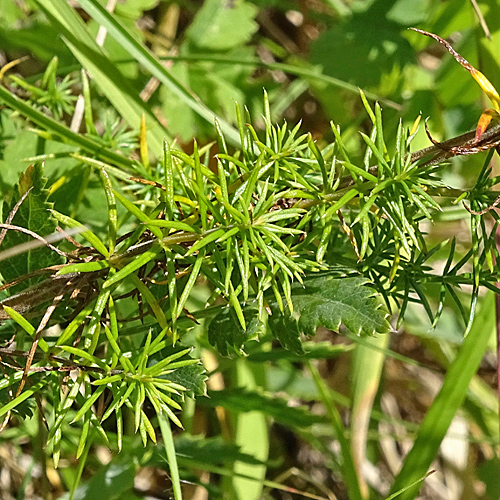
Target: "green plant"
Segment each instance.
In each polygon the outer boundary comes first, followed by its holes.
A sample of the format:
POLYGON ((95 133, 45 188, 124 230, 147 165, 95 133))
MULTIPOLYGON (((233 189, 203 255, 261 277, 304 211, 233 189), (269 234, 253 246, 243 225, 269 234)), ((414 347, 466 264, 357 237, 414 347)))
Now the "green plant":
MULTIPOLYGON (((357 341, 352 431, 363 427, 363 411, 371 411, 390 335, 418 305, 427 313, 429 326, 437 330, 445 310, 455 311, 467 336, 454 357, 443 349, 441 359, 449 372, 421 427, 412 450, 392 486, 389 498, 414 498, 452 420, 463 403, 491 335, 488 314, 474 316, 481 289, 496 291, 498 250, 495 241, 498 217, 492 210, 498 199, 490 164, 500 127, 482 123, 479 130, 412 153, 419 121, 386 134, 379 104, 371 105, 361 91, 364 114, 371 126, 360 131, 362 153, 350 147, 340 126, 331 123, 332 141, 320 145, 298 125, 274 124, 267 92, 261 131, 245 106, 236 105, 233 123, 216 115, 193 97, 134 36, 134 32, 92 0, 80 3, 128 52, 205 120, 215 118, 216 144, 194 145, 189 155, 164 136, 155 114, 136 97, 127 103, 132 90, 112 77, 120 73, 84 29, 82 21, 66 3, 38 1, 43 12, 64 35, 71 52, 92 74, 98 87, 140 133, 131 133, 112 115, 101 121, 105 132, 98 133, 93 119, 110 111, 93 95, 86 73, 81 72, 84 134, 67 129, 60 116, 73 112, 74 99, 67 86, 75 84, 67 75, 59 81, 57 59, 52 60, 37 86, 17 76, 0 89, 0 99, 9 110, 6 120, 15 128, 25 119, 42 146, 4 203, 0 237, 3 284, 0 316, 5 340, 14 335, 17 349, 0 348, 5 376, 0 383, 4 428, 12 417, 28 418, 35 411, 47 425, 46 442, 56 468, 66 454, 74 453, 80 464, 70 479, 70 496, 91 497, 97 481, 76 492, 93 447, 104 443, 134 459, 115 462, 99 474, 124 478, 121 487, 128 488, 138 466, 161 463, 162 453, 150 446, 160 427, 176 500, 181 497, 180 477, 196 480, 190 471, 201 468, 224 476, 232 464, 232 488, 238 496, 251 483, 257 499, 265 486, 280 486, 265 479, 268 444, 266 416, 311 440, 328 458, 331 469, 340 474, 348 498, 367 498, 355 437, 346 435, 339 409, 332 402, 332 392, 310 360, 335 357, 351 348, 307 342, 322 327, 357 341), (303 362, 327 416, 288 406, 285 401, 259 391, 266 361, 303 362), (193 397, 198 404, 242 413, 233 424, 234 444, 243 446, 253 431, 260 437, 251 453, 219 441, 174 440, 170 423, 191 429, 193 397), (449 188, 442 179, 444 161, 456 155, 476 153, 490 149, 472 189, 449 188), (458 201, 468 200, 472 245, 428 235, 426 223, 444 223, 458 201), (234 369, 235 388, 207 393, 203 351, 228 358, 226 370, 234 369), (335 454, 310 427, 326 425, 341 447, 335 454), (52 172, 50 184, 42 162, 66 161, 64 173, 52 172), (137 432, 149 456, 133 449, 137 432)), ((481 304, 485 311, 493 306, 490 295, 481 304)), ((238 14, 250 20, 250 11, 238 14)))

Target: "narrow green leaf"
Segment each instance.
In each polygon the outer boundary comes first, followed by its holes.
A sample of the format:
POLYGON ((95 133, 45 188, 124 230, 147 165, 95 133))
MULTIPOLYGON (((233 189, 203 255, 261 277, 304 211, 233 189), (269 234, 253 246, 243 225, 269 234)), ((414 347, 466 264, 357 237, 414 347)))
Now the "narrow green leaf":
MULTIPOLYGON (((103 169, 114 177, 121 180, 126 182, 130 182, 130 174, 124 168, 120 169, 109 164, 103 161, 88 157, 81 154, 74 153, 70 153, 69 156, 79 161, 84 164, 101 169, 103 169)), ((117 164, 119 162, 114 162, 117 164)), ((97 152, 93 154, 97 154, 97 152)))
POLYGON ((83 68, 80 73, 82 81, 82 92, 84 99, 84 116, 85 120, 86 132, 89 135, 97 135, 94 123, 89 82, 89 80, 86 72, 83 68))
POLYGON ((105 386, 109 384, 123 380, 123 375, 119 374, 115 374, 117 375, 112 375, 96 380, 92 383, 92 385, 97 386, 105 386))
POLYGON ((113 254, 115 247, 116 238, 117 234, 117 211, 116 202, 112 186, 111 180, 108 174, 103 167, 100 171, 100 176, 103 184, 108 206, 108 215, 109 237, 109 254, 113 254))
POLYGON ((117 443, 118 451, 121 452, 123 444, 123 419, 122 415, 121 408, 117 408, 115 411, 116 418, 117 436, 117 443))
POLYGON ((82 309, 66 328, 61 335, 57 341, 57 345, 61 346, 66 343, 77 330, 81 324, 85 322, 85 318, 90 315, 94 307, 94 300, 87 305, 87 306, 82 309))
POLYGON ((91 419, 90 416, 89 417, 85 419, 80 436, 78 446, 77 445, 76 458, 78 459, 81 457, 84 452, 87 445, 88 436, 90 428, 91 419))
POLYGON ((367 100, 365 93, 360 89, 359 88, 359 93, 364 106, 367 113, 371 120, 373 125, 376 125, 376 118, 367 100))
MULTIPOLYGON (((91 230, 86 228, 81 231, 81 236, 87 240, 92 246, 106 258, 108 258, 109 254, 108 250, 104 244, 91 230)), ((51 210, 52 215, 62 224, 63 224, 70 228, 85 228, 82 224, 75 220, 69 217, 54 210, 51 210)))
POLYGON ((90 363, 105 369, 108 368, 106 364, 98 358, 81 349, 71 346, 60 346, 61 349, 74 355, 82 358, 86 360, 90 363))
POLYGON ((144 370, 144 375, 156 376, 166 367, 175 360, 191 352, 192 348, 187 348, 173 354, 144 370))
POLYGON ((189 250, 189 254, 191 255, 203 248, 207 245, 215 241, 220 238, 226 234, 227 228, 216 228, 218 229, 209 230, 202 233, 202 237, 197 241, 193 245, 189 250))
MULTIPOLYGON (((354 174, 358 175, 369 181, 374 183, 378 183, 378 181, 377 177, 371 174, 365 170, 352 164, 349 162, 343 162, 343 166, 350 172, 354 174)), ((370 149, 367 150, 371 151, 370 149)))
MULTIPOLYGON (((15 310, 9 306, 3 305, 4 310, 12 320, 13 320, 31 336, 33 337, 36 331, 34 327, 20 314, 15 310)), ((49 348, 46 342, 43 338, 39 338, 38 346, 45 352, 48 352, 49 348)))
POLYGON ((110 344, 116 356, 117 356, 124 371, 131 373, 135 373, 134 367, 130 360, 125 357, 117 343, 117 336, 115 337, 111 330, 105 326, 105 333, 110 344))
POLYGON ((322 177, 323 182, 322 183, 324 192, 328 187, 328 176, 323 156, 322 155, 317 146, 313 140, 311 134, 309 134, 308 139, 308 145, 310 149, 317 161, 319 166, 322 177))
POLYGON ((105 289, 110 287, 121 281, 134 272, 154 259, 162 250, 161 244, 155 243, 151 248, 140 255, 105 281, 102 286, 104 290, 105 289))
POLYGON ((217 118, 223 131, 229 140, 234 144, 238 144, 238 135, 234 129, 224 120, 217 116, 196 97, 194 97, 192 92, 181 84, 142 43, 140 43, 120 21, 117 17, 112 15, 96 0, 81 0, 80 4, 85 11, 99 24, 106 27, 110 36, 114 38, 131 56, 177 96, 194 111, 206 120, 211 124, 217 118))
MULTIPOLYGON (((147 433, 154 444, 156 444, 156 435, 153 427, 149 419, 144 411, 142 409, 142 418, 141 420, 147 433)), ((143 441, 145 447, 147 443, 147 439, 145 444, 143 439, 143 441)))
POLYGON ((141 281, 137 275, 132 274, 130 277, 142 296, 146 301, 151 308, 159 324, 162 329, 167 328, 167 321, 164 313, 154 296, 147 286, 141 281))
POLYGON ((149 358, 151 341, 152 336, 151 329, 148 332, 144 345, 140 352, 139 356, 136 362, 137 373, 143 375, 149 358))
POLYGON ((102 314, 110 296, 111 292, 108 288, 108 290, 102 290, 98 295, 89 325, 89 326, 86 332, 85 346, 90 354, 94 353, 97 347, 100 333, 101 323, 101 318, 102 314))
POLYGON ((435 457, 452 420, 461 406, 466 396, 471 379, 476 373, 486 348, 494 330, 495 311, 495 298, 493 293, 489 292, 482 303, 480 314, 477 314, 469 333, 459 347, 455 359, 448 368, 441 388, 421 423, 414 445, 405 459, 400 471, 391 487, 391 494, 417 481, 412 487, 400 493, 398 500, 412 500, 417 496, 421 486, 419 479, 425 476, 435 457))
POLYGON ((182 314, 184 306, 188 298, 195 283, 199 273, 204 260, 204 252, 200 252, 197 257, 190 274, 187 282, 178 301, 176 315, 178 317, 182 314))
POLYGON ((0 417, 4 415, 8 412, 13 409, 27 399, 32 396, 43 388, 43 387, 51 380, 47 377, 34 384, 31 386, 25 388, 22 393, 11 401, 5 404, 0 407, 0 417))
MULTIPOLYGON (((389 167, 385 158, 383 151, 379 150, 377 145, 373 142, 371 138, 365 134, 361 132, 360 131, 361 136, 368 146, 373 152, 378 161, 380 166, 382 166, 387 170, 389 170, 389 167)), ((382 169, 379 170, 382 171, 382 169)))
MULTIPOLYGON (((177 462, 177 458, 173 438, 173 436, 169 421, 164 415, 158 415, 158 420, 160 427, 166 454, 167 462, 168 462, 174 495, 175 500, 182 500, 182 491, 180 481, 180 477, 177 462)), ((180 422, 174 415, 175 418, 174 422, 181 428, 180 422)), ((173 414, 167 407, 166 411, 170 418, 173 414)))
POLYGON ((177 221, 166 220, 160 219, 149 219, 142 222, 149 227, 151 226, 162 227, 169 229, 171 229, 188 232, 201 233, 198 227, 183 222, 177 221))
POLYGON ((101 386, 96 389, 89 397, 87 397, 84 404, 79 410, 74 417, 71 423, 77 422, 81 418, 89 411, 90 411, 91 407, 106 389, 106 386, 101 386))
POLYGON ((108 268, 110 263, 104 260, 100 260, 98 261, 86 262, 74 264, 70 264, 60 269, 57 273, 57 275, 62 275, 72 273, 89 272, 93 272, 108 268))
MULTIPOLYGON (((139 208, 118 192, 113 190, 114 195, 127 210, 135 217, 142 222, 150 221, 150 217, 139 208)), ((153 226, 150 226, 151 231, 158 239, 163 237, 161 230, 153 226)))
POLYGON ((165 198, 167 210, 167 217, 170 221, 173 219, 174 207, 174 181, 173 162, 170 147, 167 141, 164 141, 164 158, 165 180, 165 198))

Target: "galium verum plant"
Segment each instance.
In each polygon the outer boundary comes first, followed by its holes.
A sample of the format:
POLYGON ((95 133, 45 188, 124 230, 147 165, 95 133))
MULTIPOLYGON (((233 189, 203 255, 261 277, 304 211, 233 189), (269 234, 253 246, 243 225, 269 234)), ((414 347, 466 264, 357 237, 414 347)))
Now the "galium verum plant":
MULTIPOLYGON (((236 106, 241 151, 231 152, 217 123, 218 155, 211 159, 211 145, 197 147, 190 156, 165 142, 160 161, 150 164, 144 125, 139 138, 140 160, 122 159, 101 140, 86 114, 87 136, 84 141, 67 134, 75 149, 71 154, 100 181, 107 204, 107 230, 98 231, 51 206, 41 156, 21 177, 10 200, 5 202, 1 227, 3 293, 1 318, 15 335, 16 349, 1 348, 5 376, 0 383, 4 427, 13 411, 25 416, 32 411, 28 401, 46 399, 51 409, 49 439, 57 465, 63 428, 69 424, 82 421, 78 457, 89 447, 89 433, 97 432, 107 440, 104 422, 114 415, 119 448, 123 438, 123 408, 128 408, 144 442, 156 439, 153 423, 143 407, 147 399, 158 415, 165 414, 180 427, 178 415, 184 395, 205 395, 205 371, 184 340, 185 333, 201 321, 207 320, 207 340, 222 356, 242 352, 250 339, 273 338, 295 353, 302 354, 301 335, 314 335, 318 325, 334 331, 363 335, 390 332, 389 314, 397 315, 399 325, 411 301, 421 304, 435 327, 447 299, 451 299, 470 327, 480 285, 496 290, 498 252, 494 243, 494 231, 485 224, 482 209, 490 207, 497 193, 490 191, 499 179, 489 177, 488 161, 471 192, 445 187, 438 176, 445 160, 457 154, 470 154, 497 146, 500 126, 481 122, 480 130, 412 153, 409 148, 418 128, 418 120, 409 132, 400 123, 394 144, 387 144, 379 104, 372 109, 362 94, 363 103, 371 123, 371 132, 360 134, 366 146, 361 160, 350 155, 338 127, 332 124, 333 142, 322 149, 297 126, 273 125, 266 95, 263 136, 257 132, 247 111, 236 106), (472 247, 457 259, 455 240, 443 241, 429 249, 422 222, 433 219, 452 199, 471 199, 472 247), (193 310, 190 302, 196 283, 204 283, 210 292, 204 308, 193 310), (435 312, 424 291, 429 283, 441 286, 440 300, 435 312), (473 285, 470 308, 464 307, 457 291, 461 285, 473 285), (443 272, 435 271, 431 259, 446 252, 443 272), (35 240, 39 246, 19 247, 35 240)), ((38 133, 42 138, 62 141, 63 128, 42 117, 35 104, 29 108, 6 89, 0 87, 0 98, 39 125, 38 133)), ((91 106, 86 78, 86 107, 91 106)), ((54 104, 53 114, 57 118, 61 105, 54 104)), ((30 90, 17 79, 16 86, 30 90)))

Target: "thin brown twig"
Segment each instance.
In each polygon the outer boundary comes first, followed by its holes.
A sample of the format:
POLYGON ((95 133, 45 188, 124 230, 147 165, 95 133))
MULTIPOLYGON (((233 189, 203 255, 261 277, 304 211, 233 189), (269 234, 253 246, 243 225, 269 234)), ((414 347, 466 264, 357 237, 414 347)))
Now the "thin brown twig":
POLYGON ((20 394, 25 384, 27 376, 33 361, 35 352, 37 348, 41 335, 54 311, 57 306, 64 296, 63 287, 61 287, 60 291, 54 298, 51 304, 47 309, 41 320, 39 325, 35 333, 34 339, 28 355, 25 367, 23 373, 23 377, 20 382, 19 386, 16 393, 16 398, 20 394))
MULTIPOLYGON (((23 202, 29 194, 33 188, 33 186, 32 186, 22 195, 13 208, 10 212, 6 220, 5 221, 6 224, 11 224, 15 216, 15 215, 23 202)), ((0 234, 0 245, 1 245, 7 233, 8 228, 3 228, 0 234)))
POLYGON ((60 265, 56 265, 36 270, 30 273, 28 273, 0 286, 0 292, 12 287, 26 280, 45 274, 56 272, 63 268, 67 264, 62 264, 60 265))
POLYGON ((494 208, 500 204, 500 196, 498 196, 491 205, 482 210, 478 211, 473 210, 469 207, 463 202, 463 205, 466 210, 471 214, 476 215, 483 215, 490 211, 494 208))
POLYGON ((71 234, 67 231, 59 226, 56 226, 56 231, 62 234, 66 240, 79 249, 84 248, 80 243, 75 240, 72 236, 73 233, 71 234))
POLYGON ((491 40, 491 34, 487 24, 477 3, 476 0, 470 0, 474 10, 478 18, 480 24, 486 37, 490 40, 491 40))
MULTIPOLYGON (((65 253, 49 243, 46 239, 40 236, 36 233, 26 228, 19 226, 4 223, 0 223, 0 227, 7 230, 14 230, 28 235, 36 239, 52 250, 65 258, 69 258, 68 254, 65 253)), ((9 257, 2 256, 1 258, 2 260, 9 257)), ((6 250, 1 254, 5 254, 6 250)))
POLYGON ((467 60, 456 51, 448 41, 433 33, 411 27, 409 29, 417 32, 432 38, 437 41, 446 48, 451 55, 468 71, 472 74, 477 71, 467 60))
POLYGON ((482 135, 480 140, 467 141, 461 144, 452 145, 449 140, 441 143, 435 140, 431 135, 427 125, 428 119, 425 119, 425 131, 430 141, 439 149, 451 157, 454 156, 459 156, 476 154, 494 148, 500 145, 500 139, 497 137, 492 140, 489 136, 486 141, 482 135))

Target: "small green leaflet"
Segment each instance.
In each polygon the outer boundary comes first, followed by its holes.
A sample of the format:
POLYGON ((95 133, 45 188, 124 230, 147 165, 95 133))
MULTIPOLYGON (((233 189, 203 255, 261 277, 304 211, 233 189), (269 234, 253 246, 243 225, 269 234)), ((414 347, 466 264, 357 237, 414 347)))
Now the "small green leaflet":
MULTIPOLYGON (((31 190, 19 207, 11 223, 13 225, 22 227, 30 230, 42 237, 47 236, 56 230, 57 223, 48 210, 52 208, 52 204, 47 201, 50 192, 45 188, 47 180, 43 175, 43 166, 38 163, 30 166, 21 176, 18 183, 14 188, 14 194, 10 200, 3 203, 3 218, 5 222, 13 208, 23 195, 31 188, 31 190)), ((48 247, 42 246, 19 254, 2 261, 1 272, 6 283, 16 278, 45 267, 62 263, 61 257, 48 247)), ((8 230, 2 244, 1 250, 6 250, 20 244, 33 241, 33 237, 15 230, 8 230)), ((12 295, 40 281, 44 277, 40 277, 36 279, 26 280, 10 289, 12 295)))
POLYGON ((376 333, 386 333, 390 331, 389 323, 374 290, 368 286, 366 279, 359 277, 339 277, 326 272, 304 280, 304 284, 294 283, 291 291, 293 307, 292 315, 286 304, 284 314, 280 311, 276 300, 269 302, 273 314, 269 318, 268 324, 271 331, 284 347, 298 354, 303 354, 303 350, 300 338, 302 334, 311 336, 315 334, 316 328, 321 326, 337 332, 341 324, 353 333, 359 335, 372 335, 376 333))
POLYGON ((258 309, 251 307, 244 307, 243 310, 246 326, 246 330, 243 329, 234 309, 231 307, 224 308, 213 318, 208 327, 208 339, 211 344, 215 346, 220 354, 227 357, 229 354, 228 346, 232 346, 236 351, 240 351, 246 341, 256 336, 262 330, 263 326, 258 317, 258 309))

